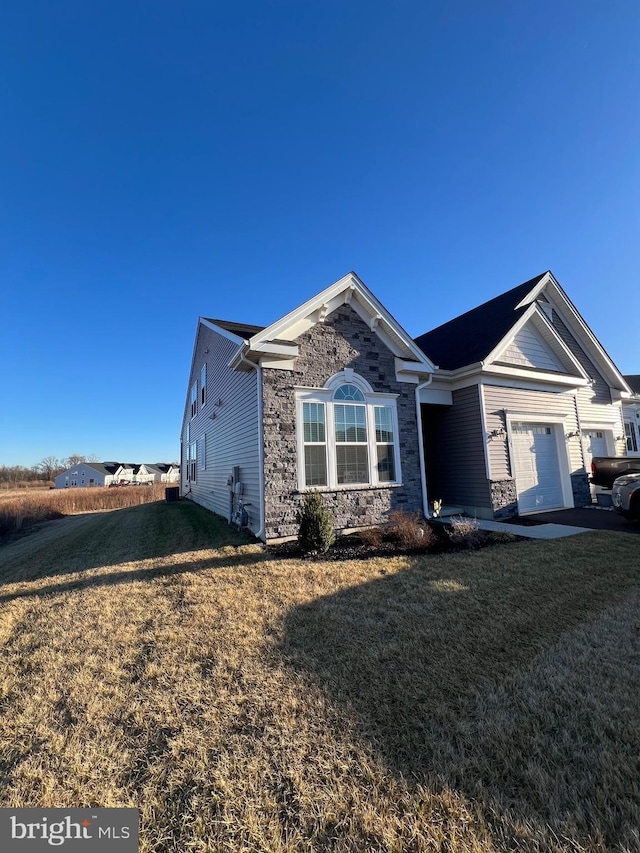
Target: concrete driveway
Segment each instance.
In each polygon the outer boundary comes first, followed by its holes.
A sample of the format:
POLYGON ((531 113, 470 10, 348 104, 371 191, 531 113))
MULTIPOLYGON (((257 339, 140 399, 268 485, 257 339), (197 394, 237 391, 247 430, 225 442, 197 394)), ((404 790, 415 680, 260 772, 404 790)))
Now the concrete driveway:
POLYGON ((640 534, 640 523, 627 521, 612 508, 592 507, 569 509, 538 513, 518 518, 512 520, 514 524, 526 525, 556 524, 600 530, 608 530, 636 534, 640 534))

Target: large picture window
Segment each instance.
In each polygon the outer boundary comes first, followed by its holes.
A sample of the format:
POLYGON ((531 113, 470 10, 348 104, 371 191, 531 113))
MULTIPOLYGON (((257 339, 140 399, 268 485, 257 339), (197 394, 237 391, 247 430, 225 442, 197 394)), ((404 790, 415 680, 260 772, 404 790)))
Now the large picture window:
POLYGON ((297 389, 298 446, 299 454, 299 484, 301 489, 322 487, 341 488, 397 483, 400 478, 395 395, 376 394, 365 380, 348 370, 330 380, 323 389, 297 389))

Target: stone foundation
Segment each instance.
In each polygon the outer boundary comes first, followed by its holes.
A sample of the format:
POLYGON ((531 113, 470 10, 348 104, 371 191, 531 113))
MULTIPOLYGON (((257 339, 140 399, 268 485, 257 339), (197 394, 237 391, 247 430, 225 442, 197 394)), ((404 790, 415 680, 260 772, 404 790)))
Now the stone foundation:
POLYGON ((588 478, 585 471, 579 471, 571 474, 571 481, 575 507, 582 507, 591 505, 592 500, 588 478))
POLYGON ((518 515, 517 496, 515 481, 512 479, 505 479, 503 480, 491 481, 491 503, 495 519, 516 517, 518 515))

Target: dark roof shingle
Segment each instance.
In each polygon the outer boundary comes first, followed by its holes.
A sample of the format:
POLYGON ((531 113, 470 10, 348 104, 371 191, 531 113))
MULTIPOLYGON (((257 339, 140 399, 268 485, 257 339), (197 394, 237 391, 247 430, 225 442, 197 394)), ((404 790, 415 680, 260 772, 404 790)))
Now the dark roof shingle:
POLYGON ((210 318, 205 318, 208 322, 212 323, 244 340, 251 337, 267 327, 246 324, 210 318))
POLYGON ((426 355, 440 368, 452 370, 484 360, 527 309, 528 305, 516 310, 517 306, 530 290, 537 285, 546 274, 545 272, 436 328, 416 338, 415 342, 426 355))
POLYGON ((636 395, 640 395, 640 375, 624 375, 623 377, 631 389, 636 395))

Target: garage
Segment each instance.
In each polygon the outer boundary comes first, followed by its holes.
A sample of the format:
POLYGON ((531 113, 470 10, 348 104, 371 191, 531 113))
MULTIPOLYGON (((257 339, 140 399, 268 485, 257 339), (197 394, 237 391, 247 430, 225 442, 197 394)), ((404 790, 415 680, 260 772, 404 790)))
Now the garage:
POLYGON ((518 511, 522 514, 565 507, 555 429, 552 424, 519 422, 511 422, 511 439, 514 471, 518 502, 518 511))
POLYGON ((608 446, 607 435, 609 431, 594 429, 585 429, 583 432, 583 441, 585 456, 585 466, 588 472, 591 470, 591 461, 593 457, 616 455, 609 452, 608 446))

